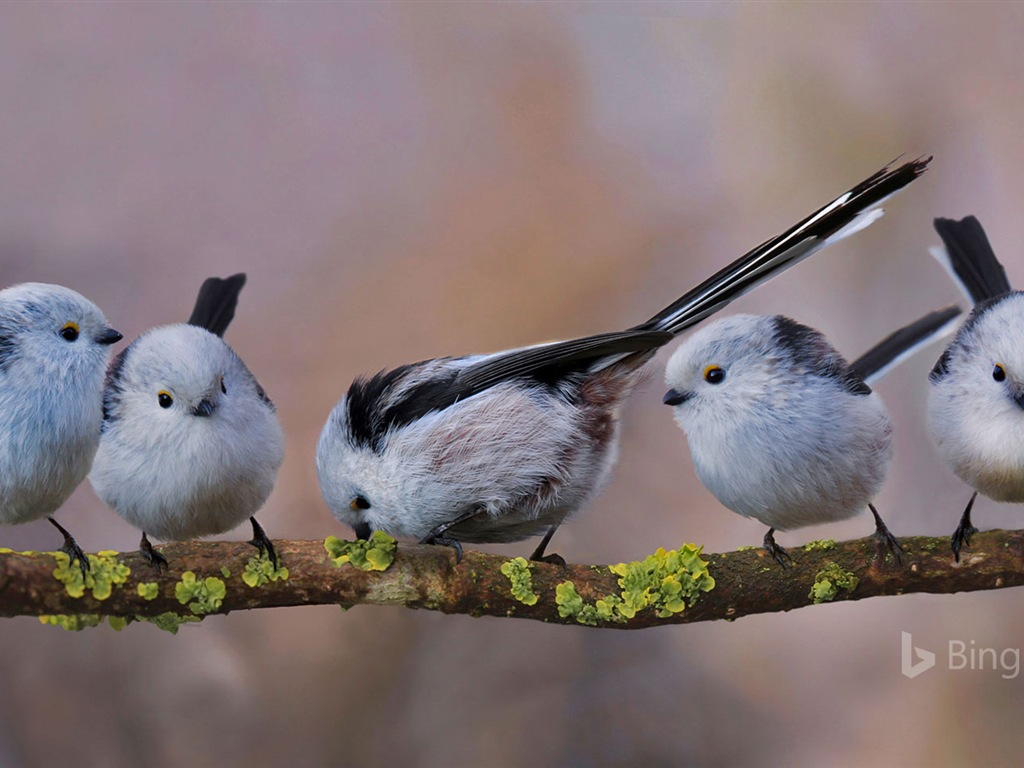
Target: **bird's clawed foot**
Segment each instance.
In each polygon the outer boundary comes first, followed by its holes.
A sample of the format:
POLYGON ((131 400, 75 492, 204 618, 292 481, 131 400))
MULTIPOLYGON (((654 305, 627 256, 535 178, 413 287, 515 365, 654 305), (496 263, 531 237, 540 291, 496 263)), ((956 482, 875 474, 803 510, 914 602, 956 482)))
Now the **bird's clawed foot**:
POLYGON ((765 549, 782 568, 787 568, 786 560, 792 562, 792 558, 784 548, 777 544, 774 538, 774 528, 769 528, 763 539, 763 545, 765 549))
POLYGON ((448 535, 448 531, 463 522, 471 519, 480 514, 479 510, 471 510, 450 521, 441 524, 432 529, 419 543, 426 544, 448 546, 455 550, 457 565, 461 562, 463 551, 460 541, 448 535))
POLYGON ((873 535, 877 543, 877 558, 880 564, 885 562, 887 555, 892 555, 893 559, 897 565, 902 565, 902 557, 904 550, 896 538, 885 525, 873 504, 868 504, 875 520, 876 529, 873 535))
POLYGON ((145 532, 143 532, 139 549, 140 553, 150 566, 156 568, 158 572, 162 569, 169 569, 169 565, 167 559, 161 554, 154 549, 145 532))
POLYGON ((545 555, 545 550, 553 535, 558 528, 558 524, 551 526, 537 547, 531 555, 529 559, 535 562, 542 562, 557 565, 565 568, 566 564, 565 558, 555 553, 545 555))
POLYGON ((419 542, 423 544, 452 547, 455 551, 455 564, 458 565, 461 561, 463 554, 463 550, 460 542, 456 539, 445 535, 444 532, 450 526, 438 526, 419 542))
POLYGON ((250 519, 253 531, 253 538, 248 542, 259 550, 261 556, 266 554, 275 570, 279 569, 279 559, 272 543, 253 515, 250 519))
POLYGON ((951 537, 951 546, 956 562, 959 562, 961 547, 970 545, 971 536, 978 531, 973 525, 971 519, 971 511, 978 492, 975 492, 971 497, 963 513, 958 526, 951 537))
POLYGON ((70 557, 69 565, 78 559, 84 581, 90 566, 86 555, 69 532, 52 517, 48 517, 49 522, 54 525, 63 536, 64 542, 59 551, 65 552, 70 557))

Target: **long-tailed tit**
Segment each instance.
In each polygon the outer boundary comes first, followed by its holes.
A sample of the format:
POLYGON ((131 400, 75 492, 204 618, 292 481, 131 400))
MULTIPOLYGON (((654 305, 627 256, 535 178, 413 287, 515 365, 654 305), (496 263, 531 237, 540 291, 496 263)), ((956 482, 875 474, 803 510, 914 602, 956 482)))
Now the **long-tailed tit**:
POLYGON ((933 223, 945 247, 931 249, 934 256, 945 266, 975 306, 929 374, 928 420, 933 442, 949 466, 974 491, 950 540, 956 560, 976 529, 971 523, 971 511, 978 492, 998 502, 1024 502, 1024 293, 1013 290, 977 218, 970 216, 958 221, 938 217, 933 223))
POLYGON ((510 542, 545 534, 531 558, 542 559, 549 540, 561 522, 601 490, 617 457, 618 415, 624 399, 643 376, 643 368, 662 345, 750 289, 820 249, 869 225, 882 214, 878 204, 923 173, 927 158, 879 171, 779 236, 770 239, 690 291, 645 322, 628 330, 480 355, 439 358, 356 379, 328 417, 318 444, 317 467, 322 494, 334 515, 365 539, 373 529, 453 547, 460 558, 462 542, 510 542))
POLYGON ((88 473, 99 443, 103 378, 112 345, 121 339, 121 334, 111 328, 97 306, 76 292, 56 284, 24 283, 0 291, 0 524, 19 524, 45 517, 64 535, 62 550, 86 572, 89 562, 72 536, 52 516, 88 473))
POLYGON ((210 278, 203 285, 188 323, 155 328, 140 336, 114 359, 109 369, 103 400, 103 429, 90 480, 98 495, 128 522, 143 531, 140 550, 154 566, 166 565, 166 559, 152 548, 146 533, 168 540, 182 540, 228 532, 248 518, 253 525, 253 543, 277 565, 275 549, 253 515, 270 495, 284 454, 284 438, 273 404, 240 358, 221 338, 231 321, 246 276, 240 274, 226 279, 210 278))
POLYGON ((763 546, 783 566, 788 555, 775 541, 773 532, 847 519, 869 507, 874 517, 881 559, 888 550, 899 563, 901 549, 871 502, 883 483, 892 452, 890 418, 882 402, 868 385, 913 351, 950 331, 961 309, 953 307, 931 313, 891 335, 849 365, 820 332, 782 316, 737 315, 715 321, 694 334, 674 352, 667 365, 665 404, 673 406, 675 418, 687 437, 694 466, 700 480, 725 507, 768 525, 763 546))

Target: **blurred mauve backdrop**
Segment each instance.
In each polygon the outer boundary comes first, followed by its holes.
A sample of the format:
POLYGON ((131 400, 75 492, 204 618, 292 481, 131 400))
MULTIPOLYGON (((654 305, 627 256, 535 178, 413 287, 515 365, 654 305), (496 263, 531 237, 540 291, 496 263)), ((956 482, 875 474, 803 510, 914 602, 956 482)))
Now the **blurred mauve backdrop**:
MULTIPOLYGON (((958 296, 929 255, 932 216, 980 215, 1015 284, 1024 284, 1023 7, 1009 4, 603 3, 567 4, 6 4, 0 11, 0 284, 36 279, 69 285, 94 299, 129 339, 153 325, 184 320, 202 278, 245 270, 250 278, 228 338, 275 399, 288 437, 288 457, 261 521, 275 539, 350 534, 330 517, 316 486, 313 456, 322 421, 354 375, 441 354, 477 352, 631 326, 752 246, 781 230, 898 155, 936 154, 930 172, 893 201, 883 221, 737 302, 729 311, 783 312, 823 330, 851 358, 899 325, 958 296)), ((951 638, 997 648, 1024 646, 1020 590, 985 594, 878 599, 721 623, 625 633, 367 607, 289 609, 214 617, 173 637, 145 624, 67 634, 29 619, 0 621, 0 766, 89 765, 489 766, 1019 764, 1024 679, 1004 680, 998 672, 933 670, 912 681, 900 675, 900 631, 941 654, 951 638)), ((660 401, 664 353, 625 411, 621 462, 607 491, 555 539, 553 549, 578 562, 619 562, 691 540, 718 551, 760 542, 764 527, 724 510, 696 481, 683 438, 660 401)), ((970 492, 937 461, 924 429, 922 399, 938 347, 910 360, 878 386, 897 423, 897 453, 878 505, 895 533, 949 535, 970 492)), ((99 502, 86 482, 59 514, 86 549, 134 549, 139 535, 99 502)), ((782 545, 868 534, 870 517, 781 535, 782 545)), ((0 531, 5 547, 53 548, 56 532, 43 522, 0 531)), ((982 500, 975 519, 983 527, 1021 527, 1024 509, 982 500)), ((531 542, 499 550, 527 555, 531 542)))

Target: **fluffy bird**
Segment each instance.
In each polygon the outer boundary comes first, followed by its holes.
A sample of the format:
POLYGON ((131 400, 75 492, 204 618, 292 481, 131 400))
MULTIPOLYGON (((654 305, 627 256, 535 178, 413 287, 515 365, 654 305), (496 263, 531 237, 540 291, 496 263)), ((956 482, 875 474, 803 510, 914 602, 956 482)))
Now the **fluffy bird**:
POLYGON ((699 330, 675 351, 666 366, 664 403, 673 407, 676 421, 687 436, 694 467, 701 482, 726 508, 770 526, 763 540, 766 549, 783 567, 789 554, 774 540, 774 532, 847 519, 869 508, 874 517, 881 558, 890 552, 899 563, 901 548, 871 502, 881 488, 892 454, 890 416, 869 384, 914 351, 950 331, 960 308, 952 307, 931 313, 889 336, 850 365, 820 332, 781 315, 767 316, 739 315, 720 319, 699 330))
POLYGON ((431 359, 356 380, 330 413, 318 443, 317 468, 323 497, 334 515, 364 539, 375 530, 454 548, 457 562, 461 556, 461 542, 509 542, 544 535, 531 558, 540 560, 557 526, 601 490, 617 457, 619 410, 625 398, 642 378, 644 367, 658 349, 682 332, 750 289, 820 249, 869 225, 881 215, 878 204, 922 174, 927 158, 879 171, 780 235, 770 239, 690 291, 645 322, 628 330, 480 355, 431 359))
POLYGON ((45 517, 64 535, 62 550, 79 563, 84 575, 88 568, 88 559, 69 532, 51 516, 87 475, 99 444, 103 380, 112 345, 123 337, 109 326, 100 308, 77 292, 58 285, 25 282, 0 291, 0 524, 19 524, 45 517))
POLYGON ((945 267, 975 306, 929 374, 928 419, 933 442, 948 466, 974 491, 951 538, 951 547, 957 562, 963 545, 969 545, 971 535, 977 531, 971 520, 971 511, 978 492, 998 502, 1024 502, 1024 292, 1014 291, 977 218, 969 216, 959 221, 937 217, 933 223, 945 247, 932 249, 932 253, 945 267))
POLYGON ((188 323, 160 327, 142 334, 114 359, 108 371, 103 399, 103 429, 90 480, 98 495, 122 517, 143 532, 139 549, 154 567, 167 566, 167 560, 151 546, 146 533, 167 540, 184 540, 223 533, 250 519, 254 536, 252 541, 277 567, 278 561, 273 545, 254 516, 272 491, 284 454, 284 439, 274 406, 243 361, 222 338, 233 317, 245 276, 241 273, 225 279, 211 278, 203 283, 188 323))

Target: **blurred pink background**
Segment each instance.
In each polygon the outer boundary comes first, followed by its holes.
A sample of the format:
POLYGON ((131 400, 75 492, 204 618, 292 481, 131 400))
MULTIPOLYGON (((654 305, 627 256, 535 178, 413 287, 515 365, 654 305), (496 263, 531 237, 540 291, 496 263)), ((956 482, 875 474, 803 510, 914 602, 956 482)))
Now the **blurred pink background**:
MULTIPOLYGON (((891 203, 882 222, 738 301, 729 311, 782 312, 821 329, 851 358, 906 321, 959 297, 929 254, 932 216, 979 215, 1016 285, 1024 285, 1023 6, 1009 4, 607 3, 565 4, 5 4, 0 11, 0 285, 35 279, 69 285, 95 300, 129 339, 151 326, 185 320, 202 278, 245 270, 250 277, 228 339, 275 399, 288 436, 287 461, 260 520, 275 539, 347 536, 320 499, 312 459, 325 416, 355 375, 437 355, 479 352, 632 326, 749 248, 779 232, 898 155, 935 154, 932 170, 891 203)), ((911 681, 900 674, 900 632, 940 654, 951 639, 997 648, 1024 646, 1020 591, 886 598, 719 623, 636 632, 599 631, 372 607, 283 609, 213 617, 172 637, 147 624, 69 634, 27 618, 0 621, 0 765, 383 766, 1020 764, 1024 682, 990 671, 934 669, 911 681)), ((760 543, 764 527, 724 510, 695 479, 685 442, 660 399, 665 351, 626 408, 621 460, 609 490, 556 537, 551 548, 576 562, 619 562, 691 540, 717 552, 760 543)), ((877 387, 897 422, 896 456, 878 506, 896 535, 951 533, 970 491, 937 461, 923 424, 926 377, 939 348, 912 358, 877 387)), ((100 503, 86 482, 58 515, 86 549, 134 549, 139 535, 100 503)), ((823 537, 854 538, 872 531, 867 514, 846 523, 778 535, 784 547, 823 537)), ((56 533, 44 522, 0 530, 5 547, 51 549, 56 533)), ((981 528, 1024 526, 1024 508, 980 500, 974 518, 981 528)), ((494 550, 527 555, 535 541, 494 550)))

